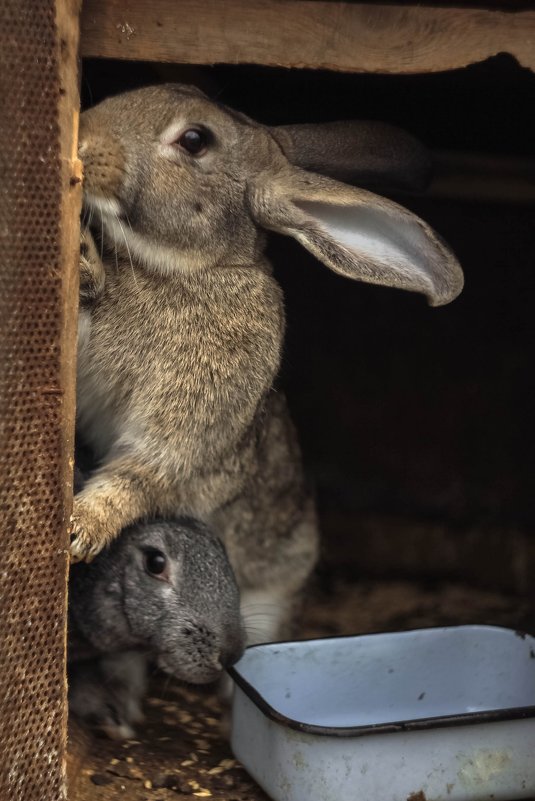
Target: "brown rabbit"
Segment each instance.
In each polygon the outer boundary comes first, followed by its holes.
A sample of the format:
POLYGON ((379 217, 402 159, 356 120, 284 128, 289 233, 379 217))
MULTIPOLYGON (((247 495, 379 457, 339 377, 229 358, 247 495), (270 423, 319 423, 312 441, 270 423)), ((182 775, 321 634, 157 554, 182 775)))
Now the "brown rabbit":
MULTIPOLYGON (((298 447, 283 396, 272 389, 280 361, 284 330, 283 297, 263 253, 267 229, 291 235, 332 269, 350 278, 424 293, 434 306, 449 302, 460 292, 464 278, 455 257, 422 220, 390 201, 294 166, 300 160, 326 172, 339 173, 335 156, 331 165, 328 143, 344 140, 340 129, 323 129, 328 145, 304 154, 298 128, 269 129, 213 102, 193 87, 163 84, 110 98, 81 115, 80 154, 84 164, 84 200, 101 234, 102 259, 88 231, 83 236, 81 263, 81 303, 78 372, 78 429, 101 464, 74 501, 72 559, 91 559, 127 525, 145 517, 190 515, 212 523, 221 533, 242 592, 244 611, 251 602, 265 612, 260 639, 281 634, 281 622, 316 561, 318 540, 314 510, 304 483, 298 447)), ((379 172, 396 159, 395 152, 380 162, 379 172)))

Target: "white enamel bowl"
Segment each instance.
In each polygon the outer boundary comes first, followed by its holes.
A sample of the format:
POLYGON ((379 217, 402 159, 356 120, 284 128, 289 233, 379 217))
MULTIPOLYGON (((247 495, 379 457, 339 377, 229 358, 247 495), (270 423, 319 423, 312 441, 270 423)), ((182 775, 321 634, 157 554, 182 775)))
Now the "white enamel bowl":
POLYGON ((535 637, 492 626, 462 626, 252 646, 231 672, 236 685, 233 700, 232 745, 235 755, 263 789, 276 801, 508 801, 535 796, 535 637))

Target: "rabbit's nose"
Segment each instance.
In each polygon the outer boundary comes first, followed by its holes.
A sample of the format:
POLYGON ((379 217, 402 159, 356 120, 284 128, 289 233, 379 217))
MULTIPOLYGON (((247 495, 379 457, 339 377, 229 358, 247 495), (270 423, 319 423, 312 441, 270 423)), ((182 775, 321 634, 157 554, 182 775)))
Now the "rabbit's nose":
POLYGON ((223 668, 228 668, 235 664, 243 655, 245 648, 245 640, 243 634, 232 638, 227 641, 221 649, 219 657, 219 661, 223 668))

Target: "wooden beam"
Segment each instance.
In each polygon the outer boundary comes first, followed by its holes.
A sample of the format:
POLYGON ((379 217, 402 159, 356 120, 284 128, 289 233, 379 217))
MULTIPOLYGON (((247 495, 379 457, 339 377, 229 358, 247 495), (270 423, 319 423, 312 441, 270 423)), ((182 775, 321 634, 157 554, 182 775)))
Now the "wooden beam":
POLYGON ((81 31, 81 52, 83 56, 195 64, 246 63, 299 68, 318 68, 351 72, 404 73, 436 72, 463 67, 503 52, 510 53, 524 67, 535 68, 535 10, 509 12, 466 7, 428 7, 414 4, 401 6, 314 0, 84 0, 81 31))

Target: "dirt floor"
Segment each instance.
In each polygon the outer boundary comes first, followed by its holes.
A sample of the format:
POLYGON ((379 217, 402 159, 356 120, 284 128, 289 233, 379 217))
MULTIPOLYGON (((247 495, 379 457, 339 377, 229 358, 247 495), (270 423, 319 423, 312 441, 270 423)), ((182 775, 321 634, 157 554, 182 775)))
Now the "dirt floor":
MULTIPOLYGON (((206 689, 200 691, 180 686, 164 678, 156 677, 146 705, 147 721, 139 730, 137 739, 121 743, 98 739, 71 726, 71 750, 69 760, 70 792, 68 801, 111 801, 115 799, 131 799, 135 801, 175 801, 179 798, 211 798, 215 801, 264 801, 266 797, 234 758, 222 733, 220 705, 215 695, 206 689)), ((325 636, 467 623, 488 623, 532 631, 535 627, 535 609, 527 602, 514 597, 449 583, 436 585, 408 582, 362 582, 358 584, 331 582, 324 576, 303 612, 301 633, 303 637, 325 636)))

